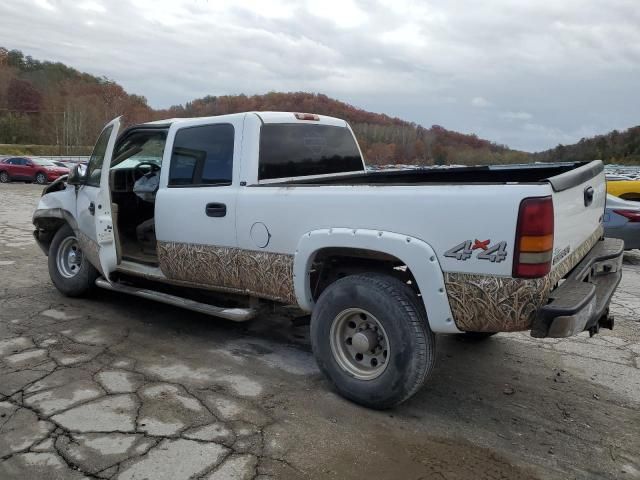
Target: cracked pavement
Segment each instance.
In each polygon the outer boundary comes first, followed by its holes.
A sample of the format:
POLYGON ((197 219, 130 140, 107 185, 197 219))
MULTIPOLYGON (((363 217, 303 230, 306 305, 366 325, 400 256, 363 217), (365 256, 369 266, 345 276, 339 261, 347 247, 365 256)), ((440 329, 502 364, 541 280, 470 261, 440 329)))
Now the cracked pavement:
POLYGON ((429 382, 414 398, 392 411, 378 412, 361 408, 337 396, 316 368, 308 341, 308 326, 292 322, 299 312, 282 307, 247 324, 238 324, 102 290, 84 299, 69 299, 58 293, 49 280, 46 259, 31 237, 31 216, 42 188, 21 183, 0 186, 0 479, 197 479, 336 478, 559 479, 640 478, 640 315, 640 253, 626 254, 624 278, 612 304, 617 326, 590 339, 586 333, 570 339, 533 339, 526 333, 500 334, 481 344, 453 336, 438 337, 438 364, 429 382))

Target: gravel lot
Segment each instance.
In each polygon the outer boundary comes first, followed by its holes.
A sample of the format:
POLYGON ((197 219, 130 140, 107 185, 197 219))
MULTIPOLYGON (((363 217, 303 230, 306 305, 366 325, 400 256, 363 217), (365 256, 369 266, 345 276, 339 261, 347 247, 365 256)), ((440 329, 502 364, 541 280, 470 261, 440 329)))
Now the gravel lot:
POLYGON ((561 479, 640 478, 640 253, 625 256, 625 274, 613 305, 617 326, 590 339, 587 334, 564 340, 535 340, 523 334, 501 334, 483 343, 472 343, 453 335, 438 338, 438 365, 428 384, 414 398, 393 411, 375 412, 353 405, 335 394, 313 364, 306 326, 291 323, 297 312, 283 308, 246 324, 237 324, 101 290, 87 300, 62 297, 49 281, 46 259, 32 239, 31 216, 42 188, 24 184, 0 185, 0 479, 42 479, 110 478, 131 479, 373 478, 380 479, 561 479))

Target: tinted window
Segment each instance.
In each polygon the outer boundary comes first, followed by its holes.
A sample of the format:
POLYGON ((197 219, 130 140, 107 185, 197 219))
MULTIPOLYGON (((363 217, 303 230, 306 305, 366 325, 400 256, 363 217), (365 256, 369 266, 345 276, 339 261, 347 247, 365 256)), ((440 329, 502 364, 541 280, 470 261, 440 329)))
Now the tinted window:
POLYGON ((219 124, 184 128, 176 133, 172 154, 169 177, 169 186, 192 185, 231 185, 232 178, 234 135, 234 127, 229 124, 219 124))
POLYGON ((102 166, 103 164, 109 138, 113 129, 113 126, 108 126, 101 134, 97 141, 88 163, 87 176, 87 185, 95 186, 99 186, 102 166))
POLYGON ((259 179, 267 179, 306 176, 345 172, 362 171, 363 166, 360 154, 352 134, 347 128, 324 125, 298 124, 266 124, 261 127, 259 165, 259 179))

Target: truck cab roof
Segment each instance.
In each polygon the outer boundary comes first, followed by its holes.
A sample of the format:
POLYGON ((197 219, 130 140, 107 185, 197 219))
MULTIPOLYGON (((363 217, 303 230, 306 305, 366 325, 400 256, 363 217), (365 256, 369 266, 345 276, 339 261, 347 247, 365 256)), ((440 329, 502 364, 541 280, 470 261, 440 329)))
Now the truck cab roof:
POLYGON ((136 126, 169 126, 173 124, 179 124, 197 121, 205 124, 207 119, 214 119, 217 121, 227 118, 230 120, 236 118, 248 115, 256 115, 262 123, 296 123, 300 122, 311 123, 316 123, 344 127, 348 126, 346 121, 335 117, 308 113, 269 111, 252 111, 246 112, 205 117, 184 117, 159 120, 144 123, 136 126))

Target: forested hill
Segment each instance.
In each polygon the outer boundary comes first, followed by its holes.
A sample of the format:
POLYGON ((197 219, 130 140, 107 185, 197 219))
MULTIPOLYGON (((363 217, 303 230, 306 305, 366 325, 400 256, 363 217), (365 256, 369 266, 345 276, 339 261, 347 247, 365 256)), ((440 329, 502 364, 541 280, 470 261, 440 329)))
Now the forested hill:
POLYGON ((510 150, 506 147, 497 145, 473 135, 467 135, 448 130, 436 125, 428 128, 382 114, 369 112, 331 98, 325 95, 300 92, 290 93, 272 92, 264 95, 247 96, 243 95, 229 96, 209 96, 189 102, 183 106, 172 107, 166 110, 154 112, 161 117, 184 117, 218 115, 253 110, 272 110, 314 113, 342 118, 348 121, 353 129, 369 164, 389 164, 394 163, 417 164, 437 164, 460 163, 466 164, 523 162, 528 160, 527 154, 510 150))
POLYGON ((76 147, 92 145, 99 131, 106 122, 119 115, 124 115, 128 124, 170 117, 186 117, 215 115, 253 110, 274 110, 317 113, 343 118, 350 123, 356 134, 369 164, 477 164, 527 162, 530 155, 479 138, 474 135, 461 134, 436 125, 428 128, 382 114, 368 112, 322 94, 298 92, 292 93, 271 92, 264 95, 209 96, 166 109, 153 110, 143 96, 130 94, 114 81, 80 72, 64 64, 37 60, 16 50, 8 50, 0 47, 0 143, 54 145, 57 153, 68 153, 76 147))
POLYGON ((621 132, 616 130, 607 134, 581 139, 578 143, 571 145, 561 145, 549 150, 532 154, 532 158, 536 161, 590 161, 596 159, 601 159, 607 163, 640 164, 640 125, 621 132))

